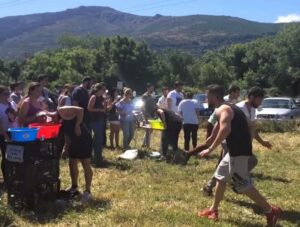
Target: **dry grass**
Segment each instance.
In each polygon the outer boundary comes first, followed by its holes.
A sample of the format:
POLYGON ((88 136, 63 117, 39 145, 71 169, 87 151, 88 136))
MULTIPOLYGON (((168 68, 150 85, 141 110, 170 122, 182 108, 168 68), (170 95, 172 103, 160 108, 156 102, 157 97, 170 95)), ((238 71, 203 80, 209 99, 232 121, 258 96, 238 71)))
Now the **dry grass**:
MULTIPOLYGON (((87 207, 75 205, 62 212, 50 204, 42 208, 35 214, 27 215, 9 214, 13 220, 13 225, 20 226, 35 226, 39 225, 52 226, 174 226, 265 226, 265 217, 252 211, 255 206, 244 196, 235 194, 229 189, 226 194, 226 198, 221 205, 220 214, 220 220, 217 225, 204 219, 200 219, 195 215, 199 209, 205 208, 211 204, 212 199, 203 197, 200 191, 201 186, 212 176, 217 160, 217 152, 210 160, 199 160, 193 157, 186 166, 172 165, 145 158, 132 161, 120 161, 115 157, 121 152, 113 152, 106 150, 105 155, 112 164, 109 169, 94 169, 93 190, 94 201, 87 207)), ((257 186, 269 200, 273 204, 281 206, 285 211, 283 218, 280 222, 281 226, 300 226, 300 192, 299 188, 300 182, 300 143, 299 134, 295 132, 281 134, 277 133, 261 135, 273 143, 274 147, 270 152, 256 144, 254 149, 259 160, 259 164, 254 171, 257 186)), ((70 182, 66 162, 61 162, 61 171, 62 187, 68 187, 70 182)), ((153 149, 158 150, 159 136, 156 131, 153 137, 153 149)), ((138 132, 136 143, 141 144, 142 133, 138 132)), ((82 188, 84 183, 82 173, 79 181, 82 188)), ((204 132, 201 130, 199 140, 203 141, 204 132)))

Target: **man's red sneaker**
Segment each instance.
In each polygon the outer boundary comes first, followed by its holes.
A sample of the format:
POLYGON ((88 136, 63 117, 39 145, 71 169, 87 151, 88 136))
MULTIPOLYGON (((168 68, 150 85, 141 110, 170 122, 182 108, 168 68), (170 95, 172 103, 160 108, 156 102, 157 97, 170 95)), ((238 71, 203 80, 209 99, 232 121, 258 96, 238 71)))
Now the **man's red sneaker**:
POLYGON ((204 211, 199 211, 198 213, 198 217, 205 217, 211 220, 217 221, 218 219, 218 211, 216 210, 212 210, 208 208, 209 209, 202 210, 204 211))
POLYGON ((267 226, 272 227, 274 227, 276 224, 282 211, 279 207, 272 206, 271 211, 268 213, 266 213, 267 222, 267 226))

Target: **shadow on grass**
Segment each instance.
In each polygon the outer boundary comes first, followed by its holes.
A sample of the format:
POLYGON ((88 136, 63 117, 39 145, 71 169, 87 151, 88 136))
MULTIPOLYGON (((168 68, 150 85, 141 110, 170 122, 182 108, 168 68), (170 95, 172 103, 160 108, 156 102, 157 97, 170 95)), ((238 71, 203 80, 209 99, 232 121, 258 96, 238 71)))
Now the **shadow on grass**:
MULTIPOLYGON (((297 224, 297 226, 300 226, 300 213, 299 211, 291 210, 283 210, 283 212, 280 217, 280 220, 284 220, 293 224, 297 224)), ((246 207, 250 209, 252 209, 255 214, 264 215, 264 213, 262 209, 257 205, 256 204, 243 201, 240 201, 231 199, 227 199, 227 201, 235 204, 241 206, 246 207)), ((243 226, 249 226, 247 225, 240 225, 243 226)))
POLYGON ((230 202, 237 205, 244 207, 246 207, 253 210, 254 213, 257 214, 261 215, 263 214, 263 210, 257 205, 254 203, 252 203, 244 201, 237 200, 231 199, 226 199, 226 201, 230 202))
POLYGON ((283 214, 281 215, 281 219, 298 225, 294 225, 296 226, 300 226, 300 212, 292 210, 283 210, 283 214))
POLYGON ((93 199, 89 204, 85 205, 80 204, 75 202, 75 203, 68 202, 67 200, 60 200, 60 202, 48 202, 44 201, 39 203, 36 208, 32 211, 26 210, 19 211, 15 211, 15 213, 25 219, 29 222, 33 224, 46 224, 56 220, 62 219, 65 214, 70 212, 81 213, 88 209, 92 209, 96 210, 100 212, 104 212, 111 208, 111 204, 110 200, 100 199, 93 199))
POLYGON ((289 180, 284 178, 279 177, 267 176, 263 174, 259 173, 255 173, 254 172, 253 177, 260 180, 275 181, 283 183, 291 183, 292 181, 293 180, 289 180))
POLYGON ((260 227, 262 226, 258 224, 254 224, 249 222, 243 221, 239 219, 227 219, 228 221, 228 223, 233 224, 237 226, 253 227, 260 227))
POLYGON ((127 161, 119 159, 120 160, 117 160, 109 162, 109 163, 108 167, 110 168, 114 168, 121 171, 126 171, 131 169, 132 167, 132 163, 129 162, 131 161, 127 161))

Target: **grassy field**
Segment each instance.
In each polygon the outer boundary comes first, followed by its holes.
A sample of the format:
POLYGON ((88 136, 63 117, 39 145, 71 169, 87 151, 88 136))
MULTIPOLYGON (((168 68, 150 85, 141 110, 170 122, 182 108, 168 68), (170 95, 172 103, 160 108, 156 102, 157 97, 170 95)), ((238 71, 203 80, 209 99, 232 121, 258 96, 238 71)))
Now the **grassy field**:
MULTIPOLYGON (((186 166, 172 165, 161 162, 145 157, 132 161, 121 161, 116 158, 122 152, 105 150, 104 156, 112 163, 108 169, 94 169, 93 187, 92 191, 94 200, 89 206, 82 206, 78 202, 63 210, 59 209, 52 204, 41 204, 37 211, 30 213, 26 212, 19 214, 14 213, 5 206, 6 195, 2 195, 2 205, 0 201, 0 226, 36 226, 40 225, 55 226, 169 226, 265 226, 266 222, 265 218, 251 201, 241 195, 234 194, 229 187, 220 209, 220 221, 216 224, 204 219, 199 219, 196 215, 197 211, 211 205, 212 198, 205 197, 201 194, 200 189, 213 173, 217 160, 218 151, 208 160, 200 160, 192 157, 186 166)), ((295 132, 283 133, 261 134, 264 138, 269 139, 274 145, 273 149, 269 151, 256 144, 254 150, 259 160, 259 164, 254 171, 255 182, 258 189, 268 198, 270 202, 283 208, 284 212, 279 226, 300 226, 300 192, 299 188, 300 182, 300 144, 299 133, 295 132)), ((70 183, 66 161, 61 163, 61 170, 62 188, 68 187, 70 183)), ((157 150, 160 136, 155 131, 152 142, 153 149, 157 150)), ((134 143, 141 144, 142 133, 138 132, 134 143)), ((79 180, 82 189, 84 181, 82 173, 79 180)), ((203 141, 204 132, 201 130, 199 141, 203 141)))

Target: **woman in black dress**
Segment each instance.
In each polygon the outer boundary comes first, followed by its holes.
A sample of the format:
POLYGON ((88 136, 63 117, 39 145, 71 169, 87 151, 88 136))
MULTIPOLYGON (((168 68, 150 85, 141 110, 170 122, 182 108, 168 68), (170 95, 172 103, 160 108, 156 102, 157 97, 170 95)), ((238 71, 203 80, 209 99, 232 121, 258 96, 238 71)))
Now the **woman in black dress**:
POLYGON ((68 144, 66 152, 68 152, 70 173, 72 184, 70 190, 70 194, 74 195, 78 194, 78 177, 79 173, 78 166, 78 162, 81 162, 84 171, 85 181, 85 190, 83 194, 82 201, 84 203, 88 202, 91 198, 91 185, 93 174, 91 166, 92 144, 93 144, 92 137, 86 125, 82 122, 83 120, 84 111, 82 108, 73 106, 67 106, 63 107, 58 107, 58 114, 62 121, 62 129, 64 133, 68 138, 68 144))

